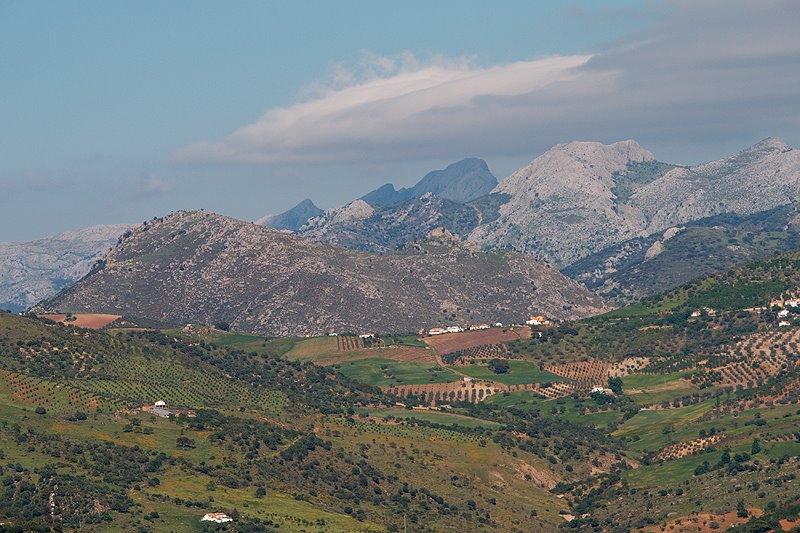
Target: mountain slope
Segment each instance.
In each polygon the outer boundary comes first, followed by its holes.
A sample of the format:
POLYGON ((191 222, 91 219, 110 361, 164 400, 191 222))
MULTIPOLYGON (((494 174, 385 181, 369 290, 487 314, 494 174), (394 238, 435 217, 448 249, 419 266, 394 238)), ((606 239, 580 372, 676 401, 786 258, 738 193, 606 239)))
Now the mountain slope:
POLYGON ((603 310, 603 301, 573 281, 524 255, 503 252, 485 253, 446 239, 431 239, 395 254, 376 256, 336 247, 206 212, 179 212, 144 225, 114 248, 91 274, 39 307, 75 311, 111 312, 172 322, 230 323, 240 330, 270 335, 299 335, 322 334, 330 330, 391 332, 410 331, 439 324, 520 321, 535 311, 556 318, 585 316, 603 310))
POLYGON ((255 221, 255 223, 275 229, 282 230, 296 231, 311 219, 323 214, 323 210, 319 208, 309 199, 305 199, 292 208, 278 215, 267 215, 255 221))
POLYGON ((120 224, 116 225, 101 225, 67 232, 51 237, 32 241, 22 242, 0 243, 0 308, 15 311, 25 310, 39 301, 53 295, 63 288, 85 275, 90 269, 93 263, 105 253, 130 226, 120 224))
POLYGON ((582 283, 604 297, 619 304, 627 303, 677 287, 698 277, 722 271, 735 265, 779 253, 800 249, 800 218, 797 205, 791 204, 751 215, 722 214, 668 229, 643 238, 635 238, 607 248, 580 260, 562 270, 564 274, 582 283))
POLYGON ((728 212, 748 215, 800 200, 800 152, 791 149, 778 139, 769 138, 730 157, 693 167, 680 167, 657 162, 650 153, 632 140, 606 145, 588 142, 575 142, 556 146, 501 182, 493 192, 508 194, 509 200, 499 208, 499 218, 475 229, 469 238, 485 246, 514 248, 563 267, 614 244, 662 231, 674 226, 728 212))
POLYGON ((360 198, 373 206, 385 206, 406 201, 420 197, 427 193, 432 193, 441 198, 460 203, 465 203, 487 194, 497 185, 497 179, 491 173, 485 161, 477 158, 467 158, 450 165, 444 169, 432 171, 425 176, 413 187, 396 190, 392 184, 386 184, 360 198))
POLYGON ((374 208, 361 199, 342 207, 326 210, 323 214, 310 220, 298 233, 306 237, 363 251, 380 252, 392 251, 404 244, 420 239, 436 228, 444 227, 462 237, 467 235, 480 221, 481 213, 473 207, 441 198, 426 192, 423 196, 387 206, 374 208))

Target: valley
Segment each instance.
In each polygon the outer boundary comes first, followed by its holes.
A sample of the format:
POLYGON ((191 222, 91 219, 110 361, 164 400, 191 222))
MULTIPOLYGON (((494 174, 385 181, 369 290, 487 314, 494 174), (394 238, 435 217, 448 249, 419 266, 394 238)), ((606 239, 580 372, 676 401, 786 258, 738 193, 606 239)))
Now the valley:
MULTIPOLYGON (((791 254, 747 264, 605 314, 587 318, 441 334, 328 334, 317 337, 262 337, 194 323, 176 327, 142 327, 124 317, 96 331, 43 318, 0 315, 0 403, 6 422, 2 452, 19 476, 41 492, 48 482, 91 497, 98 514, 72 496, 64 502, 70 513, 122 527, 192 531, 203 512, 235 513, 238 527, 267 531, 399 531, 403 524, 414 531, 487 530, 520 531, 620 531, 721 523, 747 530, 752 520, 792 525, 800 512, 795 482, 800 456, 800 382, 797 371, 800 318, 792 307, 800 278, 800 258, 791 254), (95 447, 151 458, 118 474, 96 465, 95 447), (719 479, 726 479, 724 492, 715 490, 719 479)), ((19 509, 38 505, 6 492, 19 509)))

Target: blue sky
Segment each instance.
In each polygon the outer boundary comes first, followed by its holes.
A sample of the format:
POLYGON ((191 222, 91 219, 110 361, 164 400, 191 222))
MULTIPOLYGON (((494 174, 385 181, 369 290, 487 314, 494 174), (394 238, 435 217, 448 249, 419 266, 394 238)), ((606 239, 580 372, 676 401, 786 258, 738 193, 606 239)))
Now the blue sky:
POLYGON ((772 134, 792 143, 798 139, 797 103, 787 90, 794 78, 776 73, 798 71, 797 7, 792 3, 610 1, 606 2, 365 2, 56 1, 0 1, 0 185, 5 192, 0 198, 0 240, 22 240, 98 223, 136 222, 177 209, 201 207, 246 220, 282 210, 309 196, 323 208, 343 203, 383 183, 410 185, 426 172, 467 156, 484 157, 500 179, 557 142, 578 138, 611 141, 633 137, 667 161, 694 162, 719 156, 772 134), (750 39, 753 46, 730 56, 730 42, 750 39), (694 76, 700 67, 714 77, 694 76), (682 78, 670 92, 661 89, 682 78))

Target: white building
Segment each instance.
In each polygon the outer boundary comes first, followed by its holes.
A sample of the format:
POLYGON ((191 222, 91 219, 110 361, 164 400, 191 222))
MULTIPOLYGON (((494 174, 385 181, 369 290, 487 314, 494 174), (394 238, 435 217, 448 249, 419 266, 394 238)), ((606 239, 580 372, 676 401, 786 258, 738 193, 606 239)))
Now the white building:
POLYGON ((201 519, 201 521, 205 521, 219 523, 224 523, 231 522, 234 520, 225 513, 221 512, 216 512, 212 513, 208 513, 204 515, 201 519))
POLYGON ((790 326, 790 322, 786 321, 787 320, 783 320, 778 323, 779 327, 783 327, 790 326))

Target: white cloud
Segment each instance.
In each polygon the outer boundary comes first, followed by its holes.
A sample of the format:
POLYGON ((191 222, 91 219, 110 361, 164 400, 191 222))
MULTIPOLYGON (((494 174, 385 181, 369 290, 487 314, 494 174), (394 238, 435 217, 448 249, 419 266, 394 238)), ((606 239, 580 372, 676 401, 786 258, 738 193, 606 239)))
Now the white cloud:
POLYGON ((165 194, 171 192, 172 188, 171 184, 159 177, 154 175, 150 175, 141 182, 141 190, 144 195, 153 196, 165 194))
POLYGON ((800 5, 791 0, 769 0, 753 3, 715 0, 710 2, 678 1, 659 23, 591 55, 560 56, 481 68, 468 59, 420 62, 408 53, 396 58, 367 56, 358 72, 335 65, 327 83, 307 86, 308 101, 266 111, 259 119, 220 140, 197 142, 174 155, 179 162, 232 164, 347 163, 418 158, 531 154, 556 142, 578 138, 606 140, 633 137, 648 143, 695 142, 764 134, 800 133, 800 102, 796 95, 800 80, 800 5))

